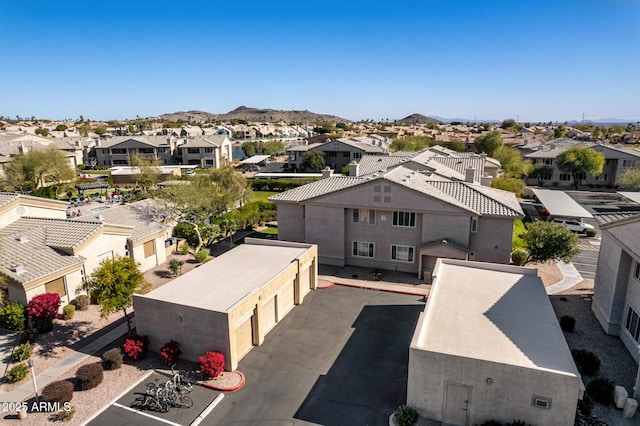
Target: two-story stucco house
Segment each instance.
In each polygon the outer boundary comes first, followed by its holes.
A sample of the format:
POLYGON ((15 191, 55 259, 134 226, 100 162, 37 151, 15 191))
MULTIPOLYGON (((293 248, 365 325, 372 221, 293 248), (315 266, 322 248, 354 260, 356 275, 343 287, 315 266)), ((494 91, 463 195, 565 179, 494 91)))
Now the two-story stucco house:
POLYGON ((606 145, 593 142, 586 142, 564 138, 553 140, 538 146, 536 150, 527 153, 523 156, 535 165, 542 165, 547 166, 547 172, 536 177, 532 176, 526 179, 527 184, 566 187, 574 186, 573 179, 570 173, 562 171, 558 166, 558 156, 573 147, 590 148, 604 155, 605 161, 602 173, 596 176, 583 176, 580 184, 598 187, 613 188, 619 184, 619 176, 626 170, 640 167, 640 151, 632 149, 621 149, 606 145))
MULTIPOLYGON (((593 312, 607 334, 619 336, 621 340, 636 361, 640 363, 640 216, 634 216, 618 221, 609 223, 601 226, 602 238, 595 279, 592 307, 593 312)), ((640 372, 639 374, 635 397, 640 398, 640 372)))
POLYGON ((201 136, 189 139, 185 143, 180 146, 181 159, 181 163, 185 165, 196 165, 202 168, 219 168, 223 166, 231 164, 232 158, 232 145, 228 136, 224 134, 201 136))
POLYGON ((177 148, 181 141, 170 137, 162 136, 121 136, 98 142, 95 148, 96 165, 101 166, 126 166, 131 165, 131 158, 135 155, 137 155, 154 160, 158 160, 165 165, 176 164, 177 148))
POLYGON ((428 280, 438 257, 502 263, 509 263, 514 219, 524 216, 514 194, 473 183, 450 180, 429 172, 424 173, 402 166, 361 176, 340 176, 330 177, 270 197, 278 205, 279 239, 317 244, 320 264, 359 266, 416 273, 428 280))

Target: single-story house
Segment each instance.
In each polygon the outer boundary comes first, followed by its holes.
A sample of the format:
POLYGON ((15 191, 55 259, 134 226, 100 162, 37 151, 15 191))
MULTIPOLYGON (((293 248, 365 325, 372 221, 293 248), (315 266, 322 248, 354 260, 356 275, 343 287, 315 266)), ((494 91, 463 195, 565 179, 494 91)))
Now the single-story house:
POLYGON ((409 350, 407 404, 417 410, 424 417, 451 425, 465 425, 480 424, 489 420, 510 421, 517 418, 531 424, 550 425, 573 425, 578 400, 582 397, 584 387, 557 319, 536 269, 512 266, 447 259, 440 259, 435 267, 433 286, 424 311, 419 317, 409 350))
POLYGON ((225 370, 234 370, 242 358, 254 346, 260 345, 269 331, 296 305, 301 304, 306 294, 317 286, 317 247, 309 244, 246 238, 245 243, 181 276, 169 283, 144 295, 134 295, 134 304, 137 332, 150 338, 150 350, 157 351, 171 339, 180 343, 184 359, 197 362, 198 357, 209 351, 216 351, 225 354, 225 370))

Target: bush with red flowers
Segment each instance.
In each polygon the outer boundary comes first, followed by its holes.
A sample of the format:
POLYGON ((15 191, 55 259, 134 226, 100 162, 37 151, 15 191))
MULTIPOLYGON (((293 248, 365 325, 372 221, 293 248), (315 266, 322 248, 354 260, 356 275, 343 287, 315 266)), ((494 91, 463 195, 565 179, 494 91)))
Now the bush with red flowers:
POLYGON ((225 364, 224 354, 217 352, 206 352, 204 355, 199 357, 200 367, 202 374, 209 378, 214 378, 220 375, 224 370, 224 362, 225 364))
POLYGON ((33 327, 37 329, 40 333, 52 331, 53 325, 53 319, 56 318, 61 303, 60 296, 55 293, 45 293, 36 296, 31 299, 26 308, 27 318, 31 319, 33 323, 33 327))
POLYGON ((162 358, 166 365, 171 366, 177 363, 183 353, 180 349, 180 344, 172 339, 163 346, 160 350, 160 354, 162 358))
POLYGON ((146 355, 148 348, 149 343, 149 339, 147 335, 141 336, 135 335, 126 339, 123 345, 123 350, 127 357, 133 360, 138 360, 143 359, 146 355))

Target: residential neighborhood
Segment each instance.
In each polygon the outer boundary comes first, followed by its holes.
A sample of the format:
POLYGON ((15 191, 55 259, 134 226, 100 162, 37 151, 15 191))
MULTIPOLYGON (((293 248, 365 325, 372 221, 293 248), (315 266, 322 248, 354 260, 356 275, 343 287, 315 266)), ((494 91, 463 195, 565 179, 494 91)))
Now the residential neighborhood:
MULTIPOLYGON (((10 306, 31 307, 44 293, 59 297, 54 327, 73 327, 66 311, 73 309, 81 319, 92 312, 104 317, 115 293, 98 296, 107 268, 129 258, 146 284, 127 293, 115 323, 97 322, 95 350, 71 350, 78 362, 93 357, 104 362, 108 347, 124 351, 126 368, 141 366, 97 404, 76 408, 79 422, 95 425, 133 421, 141 414, 164 420, 164 413, 138 407, 134 395, 148 395, 141 373, 170 374, 161 362, 171 344, 180 349, 174 360, 193 377, 198 388, 189 394, 200 410, 210 410, 204 424, 223 424, 233 417, 249 422, 252 416, 285 416, 319 424, 347 424, 396 422, 404 405, 428 424, 472 425, 521 419, 528 424, 567 425, 597 417, 619 424, 633 424, 638 400, 638 271, 640 199, 626 176, 640 169, 640 152, 635 146, 593 138, 586 132, 568 129, 562 138, 554 137, 555 124, 534 126, 531 133, 491 125, 415 123, 379 126, 356 122, 317 143, 321 126, 287 126, 280 123, 233 124, 229 122, 209 127, 189 124, 176 131, 159 126, 130 135, 128 125, 95 135, 66 131, 45 136, 31 134, 33 126, 5 126, 0 142, 5 190, 0 196, 2 307, 0 318, 6 328, 10 306), (330 383, 331 396, 307 373, 275 363, 264 371, 263 358, 276 355, 282 358, 325 365, 315 357, 335 359, 333 368, 343 369, 343 362, 380 363, 378 374, 365 369, 354 374, 370 387, 345 394, 330 383), (357 343, 346 338, 347 322, 369 324, 367 311, 385 306, 398 310, 374 315, 395 317, 383 333, 357 325, 357 343), (617 409, 606 408, 592 384, 598 382, 577 354, 595 355, 617 409), (39 151, 73 171, 69 174, 48 171, 28 176, 39 151), (567 154, 575 152, 597 157, 600 166, 583 172, 568 168, 567 154), (222 379, 204 377, 203 357, 219 353, 222 379), (379 374, 394 370, 402 375, 383 392, 379 374), (150 351, 146 362, 126 350, 129 340, 150 351), (499 147, 487 153, 482 136, 498 135, 499 147), (521 192, 495 183, 510 179, 522 180, 521 192), (235 398, 257 409, 237 411, 235 398), (506 152, 513 152, 524 166, 518 170, 506 152), (601 342, 627 350, 602 352, 601 342), (280 402, 264 396, 265 392, 285 395, 280 402), (394 334, 395 352, 383 345, 394 334), (361 407, 384 406, 382 414, 361 407), (93 299, 85 312, 81 299, 93 299), (330 398, 338 398, 344 408, 338 409, 330 398), (324 323, 330 335, 315 327, 324 323), (368 357, 386 353, 378 362, 368 357)), ((35 381, 45 387, 71 374, 61 358, 41 355, 50 337, 44 334, 33 343, 37 377, 6 386, 5 398, 31 398, 35 381)), ((174 424, 187 424, 199 413, 167 410, 174 424)), ((9 347, 7 370, 20 366, 9 355, 23 346, 16 340, 9 347)), ((32 412, 26 420, 39 424, 44 417, 32 412)), ((78 395, 81 402, 102 386, 78 395)), ((6 330, 8 340, 25 335, 6 330)), ((343 377, 330 369, 327 381, 343 377)))

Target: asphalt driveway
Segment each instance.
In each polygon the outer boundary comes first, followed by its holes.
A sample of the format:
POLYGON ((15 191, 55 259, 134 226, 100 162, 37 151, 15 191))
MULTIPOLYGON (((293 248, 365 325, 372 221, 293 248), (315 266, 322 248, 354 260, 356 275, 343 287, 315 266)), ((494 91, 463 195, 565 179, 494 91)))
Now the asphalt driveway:
POLYGON ((408 349, 419 314, 424 308, 424 303, 419 297, 336 286, 329 289, 312 291, 306 298, 303 304, 295 307, 267 336, 262 346, 253 348, 237 367, 246 375, 246 385, 237 392, 228 394, 202 424, 210 425, 281 425, 304 424, 341 425, 387 425, 390 413, 406 400, 408 349))

